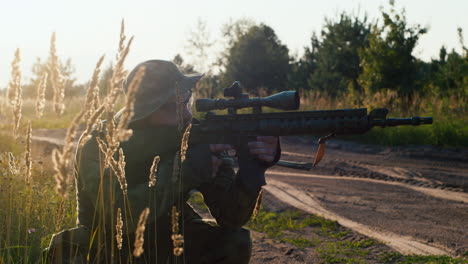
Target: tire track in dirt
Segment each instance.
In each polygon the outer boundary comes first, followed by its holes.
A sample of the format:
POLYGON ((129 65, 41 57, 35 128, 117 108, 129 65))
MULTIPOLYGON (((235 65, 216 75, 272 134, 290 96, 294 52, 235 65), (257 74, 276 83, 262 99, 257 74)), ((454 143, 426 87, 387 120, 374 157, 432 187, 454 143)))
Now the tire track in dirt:
POLYGON ((310 213, 319 215, 328 219, 336 221, 343 226, 354 230, 362 234, 386 243, 397 251, 403 254, 432 255, 452 255, 449 250, 438 247, 431 246, 421 242, 410 236, 403 236, 388 232, 374 229, 370 227, 340 216, 326 209, 309 193, 298 189, 288 184, 270 178, 268 181, 268 185, 264 186, 266 190, 278 199, 297 208, 310 213))
POLYGON ((299 173, 270 170, 266 173, 281 176, 287 176, 306 177, 313 178, 336 179, 349 180, 353 181, 372 182, 404 187, 424 194, 430 196, 437 198, 459 202, 468 203, 468 193, 458 192, 438 189, 422 187, 418 187, 400 182, 387 181, 375 179, 367 178, 361 178, 342 176, 336 176, 318 175, 306 173, 299 173))
MULTIPOLYGON (((419 165, 413 162, 410 169, 404 168, 405 164, 389 164, 385 165, 380 163, 376 163, 377 155, 369 162, 361 161, 359 156, 353 155, 346 159, 342 158, 334 153, 332 160, 329 160, 314 169, 324 169, 324 165, 328 170, 328 174, 358 178, 365 178, 386 181, 398 182, 403 184, 421 187, 442 189, 457 192, 463 192, 467 193, 466 186, 459 185, 452 182, 444 182, 446 178, 440 177, 441 179, 426 177, 428 168, 424 168, 425 172, 419 171, 421 168, 416 169, 412 167, 419 165)), ((281 154, 297 161, 297 158, 311 160, 312 156, 298 152, 284 151, 281 154)), ((463 178, 467 170, 462 168, 457 170, 456 166, 452 167, 448 166, 450 170, 443 173, 449 173, 451 177, 463 178)))

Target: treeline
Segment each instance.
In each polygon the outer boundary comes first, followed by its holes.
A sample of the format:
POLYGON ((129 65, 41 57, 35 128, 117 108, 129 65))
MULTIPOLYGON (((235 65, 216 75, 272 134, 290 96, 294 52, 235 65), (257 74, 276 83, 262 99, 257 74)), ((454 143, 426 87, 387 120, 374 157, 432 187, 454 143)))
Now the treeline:
MULTIPOLYGON (((302 94, 317 93, 330 98, 344 98, 356 105, 364 105, 367 98, 377 94, 399 99, 403 108, 412 104, 415 97, 420 98, 426 96, 455 96, 459 99, 468 97, 468 52, 463 40, 462 28, 458 28, 458 32, 462 53, 441 46, 438 57, 426 62, 415 57, 413 53, 420 37, 428 31, 420 25, 408 25, 404 10, 398 12, 391 2, 389 10, 382 10, 380 21, 370 22, 367 16, 352 15, 344 12, 334 19, 325 19, 325 25, 319 33, 313 33, 309 44, 302 57, 296 58, 290 56, 288 47, 282 43, 271 27, 265 24, 257 24, 247 20, 241 20, 226 26, 223 32, 225 36, 229 36, 225 50, 216 62, 219 72, 215 74, 208 74, 200 88, 200 93, 204 96, 214 96, 223 88, 228 86, 235 80, 240 80, 253 95, 265 90, 267 93, 290 89, 300 90, 302 94)), ((189 71, 195 67, 183 63, 182 57, 178 56, 173 60, 189 71)), ((205 46, 199 40, 191 49, 202 50, 210 46, 208 42, 205 46)))
MULTIPOLYGON (((444 97, 455 96, 460 100, 468 98, 468 52, 463 40, 462 28, 457 29, 462 53, 441 47, 437 57, 428 62, 416 58, 413 53, 420 37, 428 31, 420 25, 408 25, 404 10, 397 11, 392 1, 389 7, 381 12, 381 18, 371 22, 366 15, 360 16, 344 12, 332 19, 327 18, 321 31, 312 33, 309 43, 301 57, 291 56, 289 49, 281 41, 270 26, 244 19, 228 23, 222 29, 222 50, 214 59, 210 57, 215 43, 209 40, 209 34, 204 23, 200 21, 188 38, 185 59, 179 54, 172 60, 187 72, 201 71, 205 73, 205 77, 198 87, 198 96, 208 97, 219 96, 222 90, 236 80, 240 81, 249 92, 256 95, 294 89, 300 91, 303 97, 317 93, 331 99, 344 99, 354 106, 365 106, 368 98, 376 95, 399 99, 402 110, 413 103, 415 97, 419 98, 427 95, 444 97), (206 64, 207 60, 215 63, 206 64)), ((87 84, 77 84, 73 77, 74 69, 71 60, 61 62, 62 75, 64 79, 66 96, 82 95, 87 84)), ((24 87, 24 97, 35 97, 37 84, 44 72, 48 70, 46 60, 37 59, 33 67, 33 77, 24 87)), ((101 92, 105 93, 108 79, 112 72, 112 64, 103 73, 100 84, 101 92)), ((46 97, 51 97, 50 88, 46 97)))

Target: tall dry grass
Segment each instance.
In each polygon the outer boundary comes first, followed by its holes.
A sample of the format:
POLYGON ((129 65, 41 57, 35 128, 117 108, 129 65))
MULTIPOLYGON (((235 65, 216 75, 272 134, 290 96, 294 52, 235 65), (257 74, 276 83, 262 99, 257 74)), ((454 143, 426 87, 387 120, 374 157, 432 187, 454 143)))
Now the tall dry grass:
POLYGON ((158 169, 159 162, 161 157, 157 156, 155 157, 154 157, 151 168, 150 167, 149 180, 148 187, 154 187, 156 184, 157 180, 156 176, 158 169))
POLYGON ((22 98, 21 75, 21 71, 19 66, 20 62, 20 49, 16 49, 14 59, 12 63, 11 78, 8 87, 8 98, 11 104, 13 117, 14 117, 13 134, 16 139, 20 126, 22 114, 22 107, 23 103, 22 98))
MULTIPOLYGON (((128 127, 133 114, 134 97, 144 74, 145 68, 140 69, 137 75, 130 84, 124 104, 124 110, 118 122, 113 121, 116 110, 120 105, 122 94, 121 86, 127 75, 124 65, 125 60, 129 52, 133 36, 127 42, 122 21, 117 57, 112 77, 109 82, 107 95, 100 99, 98 87, 100 70, 104 57, 99 58, 88 88, 86 99, 64 98, 64 87, 55 45, 56 35, 52 33, 48 69, 48 74, 43 76, 37 88, 37 99, 27 100, 26 115, 29 120, 24 134, 18 132, 26 124, 22 120, 23 111, 21 86, 20 53, 17 49, 12 65, 12 76, 6 97, 2 99, 1 116, 12 116, 4 111, 8 110, 13 112, 13 122, 1 122, 0 129, 14 131, 14 135, 25 140, 12 142, 9 135, 0 134, 0 148, 5 152, 0 154, 0 247, 0 263, 20 262, 25 263, 41 261, 41 249, 45 248, 53 233, 63 229, 73 227, 76 220, 76 202, 73 195, 75 191, 72 180, 74 175, 73 167, 77 136, 83 130, 81 143, 78 147, 78 151, 89 138, 93 129, 102 129, 101 116, 107 117, 105 137, 101 139, 101 151, 105 154, 106 162, 101 169, 101 174, 105 171, 104 167, 110 167, 120 184, 124 196, 126 197, 125 156, 119 142, 127 140, 133 133, 128 127), (40 157, 32 155, 36 152, 32 143, 35 127, 48 127, 47 122, 58 120, 57 114, 62 117, 59 127, 68 127, 64 142, 61 147, 53 149, 51 154, 53 167, 46 167, 40 157), (48 77, 52 83, 54 97, 51 102, 45 100, 45 91, 48 77), (71 109, 65 109, 65 100, 72 100, 71 109), (114 159, 114 153, 118 153, 118 160, 114 159), (20 142, 25 142, 25 146, 19 146, 20 142), (52 116, 50 109, 57 115, 52 116)), ((113 221, 112 235, 116 238, 112 243, 111 248, 122 248, 122 243, 125 236, 122 232, 130 219, 128 208, 119 208, 117 217, 113 221)), ((104 188, 110 186, 102 186, 99 201, 104 203, 104 188)), ((113 200, 108 200, 109 204, 102 204, 101 207, 112 207, 113 200)), ((97 226, 109 223, 103 219, 97 226)), ((138 246, 143 247, 143 239, 141 239, 138 246)), ((101 242, 104 238, 95 238, 101 242)), ((153 173, 155 178, 156 168, 153 173)), ((141 224, 138 230, 142 230, 141 224)))
POLYGON ((468 120, 466 117, 468 114, 468 98, 463 94, 455 94, 445 95, 435 92, 422 95, 417 93, 413 95, 411 104, 408 104, 407 100, 400 96, 396 92, 389 90, 385 90, 366 96, 349 93, 336 98, 332 98, 325 94, 318 92, 309 92, 305 91, 301 92, 301 110, 326 110, 331 109, 366 108, 370 110, 378 108, 387 108, 389 111, 388 117, 395 117, 399 118, 415 116, 432 116, 434 121, 433 125, 427 125, 415 127, 410 127, 376 128, 363 135, 343 138, 368 143, 386 145, 392 146, 413 144, 420 145, 434 145, 444 147, 468 147, 468 120))
POLYGON ((36 107, 36 116, 37 118, 41 118, 43 116, 45 107, 46 99, 45 95, 47 83, 48 74, 46 71, 41 78, 36 90, 37 90, 36 107))
POLYGON ((64 90, 65 86, 62 74, 60 68, 59 59, 57 55, 56 44, 56 36, 55 32, 51 35, 50 45, 50 49, 48 63, 48 70, 50 74, 51 81, 53 89, 53 102, 54 110, 57 114, 61 116, 65 110, 65 106, 64 102, 65 92, 64 90))
POLYGON ((149 213, 150 213, 150 209, 149 208, 145 208, 141 213, 139 219, 136 231, 133 254, 135 257, 139 257, 143 254, 144 250, 143 251, 144 240, 144 236, 145 228, 149 213))

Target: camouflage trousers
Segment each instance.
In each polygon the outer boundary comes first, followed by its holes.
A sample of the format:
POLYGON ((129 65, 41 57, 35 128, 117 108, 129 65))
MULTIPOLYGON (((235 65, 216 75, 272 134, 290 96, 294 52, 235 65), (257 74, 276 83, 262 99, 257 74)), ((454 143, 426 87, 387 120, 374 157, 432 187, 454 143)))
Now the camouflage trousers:
MULTIPOLYGON (((138 258, 133 257, 131 250, 125 250, 125 248, 132 249, 134 248, 125 243, 122 250, 110 257, 109 254, 98 254, 96 249, 88 250, 87 246, 89 243, 81 243, 78 241, 89 241, 89 236, 86 240, 87 231, 86 228, 82 227, 64 231, 55 235, 52 239, 49 247, 45 252, 45 259, 47 259, 47 263, 149 263, 176 263, 203 264, 214 263, 237 264, 248 263, 251 255, 252 245, 250 235, 250 231, 244 228, 236 229, 230 229, 219 227, 215 222, 199 219, 194 219, 185 223, 184 242, 184 254, 179 257, 174 257, 172 253, 172 246, 164 242, 155 249, 155 243, 151 243, 151 235, 145 237, 144 253, 138 258), (99 260, 96 258, 96 254, 101 256, 99 260)), ((134 237, 130 237, 129 241, 134 241, 134 237)))

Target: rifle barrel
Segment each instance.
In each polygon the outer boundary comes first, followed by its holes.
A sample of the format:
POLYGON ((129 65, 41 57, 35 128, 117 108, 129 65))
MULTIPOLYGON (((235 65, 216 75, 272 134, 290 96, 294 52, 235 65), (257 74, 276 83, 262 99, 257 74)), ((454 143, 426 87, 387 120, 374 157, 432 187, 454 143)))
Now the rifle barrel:
POLYGON ((386 127, 391 126, 409 125, 416 126, 427 124, 432 124, 433 122, 433 118, 431 117, 413 117, 411 118, 395 118, 375 119, 371 120, 371 125, 374 126, 386 127))

